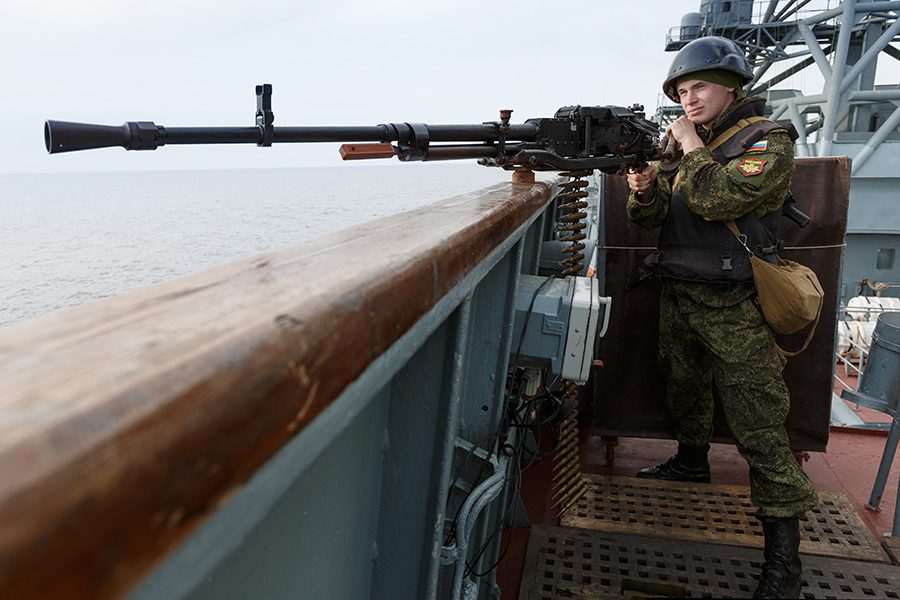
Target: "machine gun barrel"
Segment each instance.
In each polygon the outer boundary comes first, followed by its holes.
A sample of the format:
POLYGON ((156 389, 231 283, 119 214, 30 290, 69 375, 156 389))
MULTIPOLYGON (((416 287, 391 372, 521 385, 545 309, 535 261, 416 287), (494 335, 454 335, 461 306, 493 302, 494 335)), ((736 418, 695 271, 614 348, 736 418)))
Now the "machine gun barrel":
POLYGON ((45 146, 50 154, 90 149, 119 146, 129 150, 153 150, 161 146, 179 144, 232 144, 251 143, 261 146, 283 143, 342 142, 341 155, 345 159, 381 158, 396 156, 403 161, 478 159, 481 164, 509 169, 558 170, 599 169, 610 172, 642 164, 665 155, 658 145, 658 125, 644 118, 643 107, 636 105, 629 108, 614 106, 572 106, 560 108, 552 118, 529 119, 523 124, 509 124, 511 110, 500 110, 500 121, 475 124, 457 124, 391 123, 374 126, 341 126, 275 127, 271 103, 271 84, 256 87, 257 101, 256 125, 248 127, 165 127, 149 121, 129 121, 119 127, 49 120, 44 125, 45 146))
MULTIPOLYGON (((151 122, 128 122, 120 126, 113 126, 49 120, 45 123, 45 146, 50 154, 107 147, 122 147, 128 150, 152 150, 164 145, 233 144, 249 143, 263 145, 263 133, 259 127, 164 127, 151 122)), ((272 143, 362 142, 409 142, 414 139, 413 125, 404 123, 373 126, 342 126, 272 127, 272 143)), ((423 125, 427 129, 430 140, 436 142, 454 141, 465 142, 492 142, 498 139, 496 128, 490 124, 472 125, 423 125)), ((507 139, 519 141, 534 141, 538 129, 534 124, 510 125, 507 139)))

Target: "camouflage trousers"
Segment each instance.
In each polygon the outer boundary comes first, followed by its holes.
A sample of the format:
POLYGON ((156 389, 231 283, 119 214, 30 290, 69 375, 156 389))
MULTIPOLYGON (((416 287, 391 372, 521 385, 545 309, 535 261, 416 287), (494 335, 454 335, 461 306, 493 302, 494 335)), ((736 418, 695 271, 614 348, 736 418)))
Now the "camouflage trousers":
POLYGON ((763 517, 798 517, 817 504, 817 496, 808 478, 792 455, 784 425, 790 403, 789 394, 781 374, 786 360, 776 352, 771 331, 750 296, 728 306, 711 306, 687 295, 678 294, 664 281, 660 304, 660 362, 667 379, 666 403, 674 423, 678 441, 691 446, 703 446, 710 441, 713 419, 714 385, 728 425, 734 436, 737 448, 749 465, 752 500, 763 517))

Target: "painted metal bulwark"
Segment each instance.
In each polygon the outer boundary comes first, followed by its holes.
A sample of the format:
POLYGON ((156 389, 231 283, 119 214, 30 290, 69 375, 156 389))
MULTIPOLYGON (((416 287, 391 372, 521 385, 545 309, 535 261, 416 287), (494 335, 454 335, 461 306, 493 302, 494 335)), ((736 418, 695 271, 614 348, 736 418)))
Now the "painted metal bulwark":
POLYGON ((551 184, 500 185, 346 231, 326 253, 313 243, 199 273, 183 279, 0 330, 0 522, 0 597, 132 598, 450 598, 456 588, 473 598, 497 597, 492 568, 499 554, 499 533, 515 505, 515 460, 497 450, 515 441, 502 423, 515 291, 520 273, 536 270, 551 184), (493 464, 503 484, 472 495, 490 472, 493 464))

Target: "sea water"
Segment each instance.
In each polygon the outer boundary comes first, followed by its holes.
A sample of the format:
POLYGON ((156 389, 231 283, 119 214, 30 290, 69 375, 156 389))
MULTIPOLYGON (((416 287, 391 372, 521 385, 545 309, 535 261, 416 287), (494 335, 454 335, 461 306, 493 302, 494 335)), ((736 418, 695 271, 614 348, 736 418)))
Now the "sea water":
POLYGON ((347 227, 509 180, 509 173, 468 163, 444 163, 383 166, 342 166, 313 168, 0 175, 0 326, 149 285, 229 261, 285 247, 336 232, 347 227))

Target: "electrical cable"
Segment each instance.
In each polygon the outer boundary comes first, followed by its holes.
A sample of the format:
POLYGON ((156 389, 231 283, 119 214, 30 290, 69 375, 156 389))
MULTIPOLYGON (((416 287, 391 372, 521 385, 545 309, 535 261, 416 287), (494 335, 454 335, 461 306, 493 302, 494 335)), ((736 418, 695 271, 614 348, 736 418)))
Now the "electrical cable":
MULTIPOLYGON (((449 503, 449 497, 453 489, 462 473, 463 469, 476 448, 481 448, 481 444, 486 440, 498 436, 498 431, 491 434, 487 434, 473 446, 469 450, 458 468, 453 480, 448 488, 448 495, 447 502, 449 503)), ((457 510, 445 539, 444 546, 449 545, 451 541, 455 538, 456 530, 460 512, 468 496, 466 496, 457 508, 457 510)), ((476 488, 480 481, 481 473, 483 473, 486 462, 493 453, 492 451, 488 451, 487 458, 483 460, 481 466, 478 470, 478 479, 472 489, 476 488)))
POLYGON ((502 530, 510 525, 508 522, 511 516, 513 503, 516 497, 520 494, 522 478, 522 468, 519 454, 515 452, 511 455, 516 459, 516 481, 514 493, 510 493, 502 518, 498 521, 500 525, 484 542, 470 564, 468 560, 466 562, 466 570, 463 576, 472 575, 476 577, 483 577, 489 574, 496 569, 502 561, 511 546, 512 538, 511 534, 507 536, 507 541, 505 546, 501 551, 496 561, 484 571, 479 573, 474 570, 474 566, 497 536, 502 534, 502 530))

